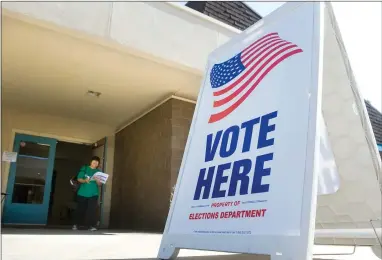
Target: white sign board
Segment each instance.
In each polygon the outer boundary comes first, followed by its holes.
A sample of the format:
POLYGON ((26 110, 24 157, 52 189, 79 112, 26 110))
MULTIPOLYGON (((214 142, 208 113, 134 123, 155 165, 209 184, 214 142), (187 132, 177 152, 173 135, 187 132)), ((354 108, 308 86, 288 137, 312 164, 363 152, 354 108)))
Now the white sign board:
POLYGON ((2 161, 5 162, 16 162, 17 160, 17 152, 14 152, 4 151, 2 157, 2 161))
POLYGON ((320 151, 319 125, 321 121, 321 103, 320 68, 322 21, 321 3, 289 3, 212 53, 209 58, 204 81, 201 88, 180 171, 173 201, 168 218, 158 258, 167 259, 175 256, 178 248, 186 248, 271 255, 280 259, 307 260, 313 243, 314 219, 316 205, 318 170, 320 151))

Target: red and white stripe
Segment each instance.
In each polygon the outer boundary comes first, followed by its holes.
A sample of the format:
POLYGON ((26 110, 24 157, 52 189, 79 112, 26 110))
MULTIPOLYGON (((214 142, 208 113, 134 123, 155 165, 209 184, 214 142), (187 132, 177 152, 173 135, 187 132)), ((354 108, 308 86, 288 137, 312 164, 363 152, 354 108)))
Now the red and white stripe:
POLYGON ((215 100, 213 104, 214 110, 214 114, 210 115, 209 123, 212 123, 221 120, 235 110, 251 93, 259 84, 266 75, 281 62, 291 56, 303 51, 297 45, 282 39, 278 36, 278 33, 271 33, 262 37, 243 50, 241 54, 241 61, 246 68, 243 72, 230 82, 223 86, 213 93, 215 100))

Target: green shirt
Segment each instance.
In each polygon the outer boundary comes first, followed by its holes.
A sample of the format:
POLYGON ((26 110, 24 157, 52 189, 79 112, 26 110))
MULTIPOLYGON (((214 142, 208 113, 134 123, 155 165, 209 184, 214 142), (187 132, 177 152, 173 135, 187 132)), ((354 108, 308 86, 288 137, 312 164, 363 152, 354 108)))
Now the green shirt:
MULTIPOLYGON (((92 197, 97 196, 99 195, 99 191, 98 186, 95 180, 92 180, 88 183, 81 183, 77 193, 79 196, 88 197, 92 197)), ((87 176, 91 178, 96 172, 99 172, 99 169, 93 169, 89 167, 91 166, 83 166, 80 170, 77 176, 78 179, 85 179, 87 176)))

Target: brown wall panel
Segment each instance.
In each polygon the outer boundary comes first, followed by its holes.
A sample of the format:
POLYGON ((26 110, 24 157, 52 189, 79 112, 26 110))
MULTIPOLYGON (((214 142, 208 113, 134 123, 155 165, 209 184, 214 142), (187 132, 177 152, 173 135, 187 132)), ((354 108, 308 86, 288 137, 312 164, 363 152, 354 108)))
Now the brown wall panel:
POLYGON ((157 108, 116 134, 115 143, 114 170, 110 224, 111 228, 154 231, 163 231, 169 207, 169 203, 172 185, 175 185, 194 109, 194 104, 172 99, 157 108))

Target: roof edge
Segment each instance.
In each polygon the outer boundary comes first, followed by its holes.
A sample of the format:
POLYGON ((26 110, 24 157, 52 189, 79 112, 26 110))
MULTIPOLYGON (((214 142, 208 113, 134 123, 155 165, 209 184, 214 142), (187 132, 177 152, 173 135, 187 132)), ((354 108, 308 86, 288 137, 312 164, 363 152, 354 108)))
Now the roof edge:
POLYGON ((173 2, 162 2, 164 3, 178 9, 179 10, 189 14, 197 17, 210 23, 225 29, 232 33, 239 34, 242 32, 242 31, 232 26, 213 18, 208 16, 193 9, 188 7, 177 4, 173 2))
POLYGON ((377 109, 370 101, 365 99, 365 102, 372 108, 382 116, 382 112, 377 109))
POLYGON ((246 1, 242 1, 242 2, 245 6, 251 10, 257 15, 260 17, 261 20, 263 17, 263 16, 259 14, 256 10, 253 9, 255 8, 253 8, 246 3, 246 1))

